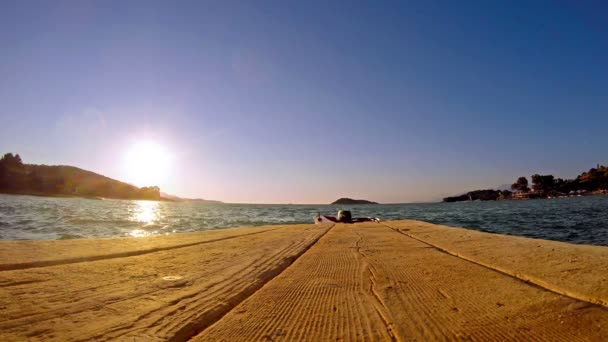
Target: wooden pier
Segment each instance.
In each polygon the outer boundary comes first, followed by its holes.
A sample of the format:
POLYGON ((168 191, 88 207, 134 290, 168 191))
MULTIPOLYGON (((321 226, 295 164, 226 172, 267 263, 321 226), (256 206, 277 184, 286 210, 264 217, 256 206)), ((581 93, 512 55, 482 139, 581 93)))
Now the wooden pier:
POLYGON ((484 233, 466 229, 440 226, 418 221, 388 221, 379 223, 308 225, 287 225, 239 228, 144 238, 89 239, 60 241, 0 241, 0 341, 40 340, 72 341, 93 340, 146 341, 266 341, 451 340, 608 340, 608 247, 581 245, 484 233))

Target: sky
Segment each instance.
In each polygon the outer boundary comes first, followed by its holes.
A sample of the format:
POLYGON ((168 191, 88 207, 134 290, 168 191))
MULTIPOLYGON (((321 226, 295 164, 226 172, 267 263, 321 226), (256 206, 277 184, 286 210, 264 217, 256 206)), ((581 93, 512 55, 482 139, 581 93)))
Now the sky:
POLYGON ((0 1, 0 152, 18 152, 26 163, 73 165, 137 185, 156 185, 169 194, 242 203, 328 203, 340 197, 362 198, 387 203, 426 202, 480 188, 494 188, 537 172, 570 179, 599 163, 608 163, 608 4, 602 1, 115 1, 0 1), (132 164, 141 143, 158 147, 148 153, 160 156, 143 170, 132 164))

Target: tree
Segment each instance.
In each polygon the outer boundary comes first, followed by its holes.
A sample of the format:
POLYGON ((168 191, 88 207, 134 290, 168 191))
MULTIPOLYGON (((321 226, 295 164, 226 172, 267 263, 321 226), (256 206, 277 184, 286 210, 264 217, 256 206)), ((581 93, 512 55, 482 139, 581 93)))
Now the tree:
POLYGON ((12 171, 19 170, 23 169, 23 163, 21 158, 18 154, 14 155, 11 153, 6 153, 0 160, 0 167, 1 167, 6 170, 12 171))
POLYGON ((0 160, 0 188, 13 191, 26 185, 26 176, 25 167, 22 162, 21 158, 18 154, 14 155, 11 153, 6 153, 0 160))
POLYGON ((138 196, 144 199, 149 199, 156 200, 160 199, 160 188, 156 186, 152 186, 150 187, 144 187, 140 188, 138 192, 138 196))
POLYGON ((527 192, 530 190, 528 186, 528 181, 526 177, 519 177, 516 182, 511 185, 511 189, 515 191, 518 191, 527 192))
POLYGON ((592 191, 599 189, 606 189, 608 186, 608 168, 599 164, 597 168, 591 168, 588 172, 584 172, 575 179, 579 182, 579 188, 592 191))
POLYGON ((537 191, 550 191, 554 189, 556 183, 553 175, 543 175, 535 174, 531 176, 531 177, 533 184, 533 188, 537 191))

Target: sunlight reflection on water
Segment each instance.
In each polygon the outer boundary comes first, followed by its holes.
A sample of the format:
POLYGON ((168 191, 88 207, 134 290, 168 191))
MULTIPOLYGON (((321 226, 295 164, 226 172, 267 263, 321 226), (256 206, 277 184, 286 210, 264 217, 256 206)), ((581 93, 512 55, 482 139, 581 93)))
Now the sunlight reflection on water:
POLYGON ((140 229, 133 229, 128 235, 132 237, 144 237, 154 235, 158 234, 157 233, 156 231, 148 231, 140 229))
POLYGON ((154 229, 145 229, 146 227, 155 226, 154 224, 162 219, 159 206, 159 202, 149 201, 145 201, 133 201, 137 205, 133 210, 132 220, 141 223, 145 225, 141 228, 135 229, 129 232, 129 235, 133 237, 142 237, 159 234, 158 230, 154 229))
POLYGON ((149 201, 135 201, 137 207, 135 208, 133 217, 135 221, 142 222, 140 223, 150 224, 156 221, 160 220, 159 202, 149 201))

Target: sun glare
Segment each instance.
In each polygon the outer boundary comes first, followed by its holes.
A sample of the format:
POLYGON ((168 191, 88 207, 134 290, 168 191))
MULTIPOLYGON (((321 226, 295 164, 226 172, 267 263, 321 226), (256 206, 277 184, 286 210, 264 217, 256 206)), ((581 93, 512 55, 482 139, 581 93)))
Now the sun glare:
POLYGON ((171 156, 167 149, 158 143, 151 141, 142 141, 135 144, 128 149, 125 155, 125 163, 126 179, 131 183, 137 186, 158 186, 167 178, 171 160, 171 156))

